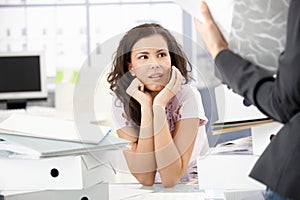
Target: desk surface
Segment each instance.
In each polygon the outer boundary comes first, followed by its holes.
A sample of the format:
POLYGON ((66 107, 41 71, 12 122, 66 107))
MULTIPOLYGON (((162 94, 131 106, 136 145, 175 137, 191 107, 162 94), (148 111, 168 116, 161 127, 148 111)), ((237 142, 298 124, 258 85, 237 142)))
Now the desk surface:
POLYGON ((199 190, 198 184, 186 184, 182 183, 177 185, 172 188, 165 188, 160 184, 155 184, 152 186, 143 186, 137 183, 109 183, 109 200, 186 200, 184 199, 193 200, 241 200, 241 199, 248 200, 264 200, 263 191, 255 190, 244 191, 240 190, 199 190))
MULTIPOLYGON (((130 200, 153 200, 165 199, 180 200, 184 199, 195 200, 193 199, 201 200, 205 200, 204 191, 199 191, 198 185, 179 184, 172 188, 165 188, 160 184, 155 184, 152 186, 142 186, 141 184, 133 183, 109 183, 109 200, 119 200, 123 199, 130 200)), ((217 199, 222 199, 221 197, 217 199)))

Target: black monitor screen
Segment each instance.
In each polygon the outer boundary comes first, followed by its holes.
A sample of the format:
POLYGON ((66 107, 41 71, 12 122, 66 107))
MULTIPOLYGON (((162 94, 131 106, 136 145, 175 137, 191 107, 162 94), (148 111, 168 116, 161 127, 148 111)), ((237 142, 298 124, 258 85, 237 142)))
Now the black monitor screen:
POLYGON ((40 74, 40 61, 39 56, 9 56, 5 57, 0 57, 0 93, 19 92, 36 91, 40 91, 42 90, 40 74))

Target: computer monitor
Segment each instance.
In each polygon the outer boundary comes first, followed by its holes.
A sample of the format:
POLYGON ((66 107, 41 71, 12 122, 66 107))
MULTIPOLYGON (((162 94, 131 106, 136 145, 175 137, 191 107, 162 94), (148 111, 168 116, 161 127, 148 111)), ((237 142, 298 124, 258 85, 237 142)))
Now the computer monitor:
POLYGON ((19 52, 17 53, 0 53, 0 101, 5 101, 7 105, 7 109, 12 109, 25 108, 27 101, 47 99, 46 78, 44 63, 43 59, 44 59, 42 52, 19 52))

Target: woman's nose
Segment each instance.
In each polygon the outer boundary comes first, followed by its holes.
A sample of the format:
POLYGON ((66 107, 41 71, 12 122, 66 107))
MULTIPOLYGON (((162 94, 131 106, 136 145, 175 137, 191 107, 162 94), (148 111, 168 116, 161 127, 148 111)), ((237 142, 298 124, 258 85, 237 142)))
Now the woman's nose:
POLYGON ((151 58, 150 63, 151 70, 152 69, 154 69, 159 67, 159 63, 157 59, 155 58, 151 58))
POLYGON ((159 68, 159 64, 157 63, 152 63, 151 65, 151 69, 154 69, 159 68))

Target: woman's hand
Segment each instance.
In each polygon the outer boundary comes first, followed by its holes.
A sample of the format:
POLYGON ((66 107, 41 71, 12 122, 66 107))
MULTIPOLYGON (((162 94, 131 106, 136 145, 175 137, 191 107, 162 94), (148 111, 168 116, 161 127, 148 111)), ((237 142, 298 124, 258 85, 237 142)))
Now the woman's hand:
POLYGON ((144 84, 137 78, 135 78, 131 83, 127 89, 126 92, 141 104, 142 108, 144 106, 150 108, 151 108, 152 104, 152 97, 149 93, 144 90, 144 84))
POLYGON ((201 8, 202 14, 204 18, 204 22, 202 23, 198 20, 194 18, 195 26, 196 24, 196 29, 199 34, 204 42, 207 48, 213 59, 215 59, 215 58, 219 52, 225 49, 228 49, 228 44, 215 22, 211 15, 210 11, 207 5, 204 1, 201 1, 201 8))
POLYGON ((159 92, 154 99, 153 103, 153 107, 155 105, 159 105, 165 107, 171 98, 176 94, 179 89, 183 79, 181 72, 174 66, 172 66, 171 70, 171 76, 170 80, 166 86, 165 85, 164 89, 159 92))

